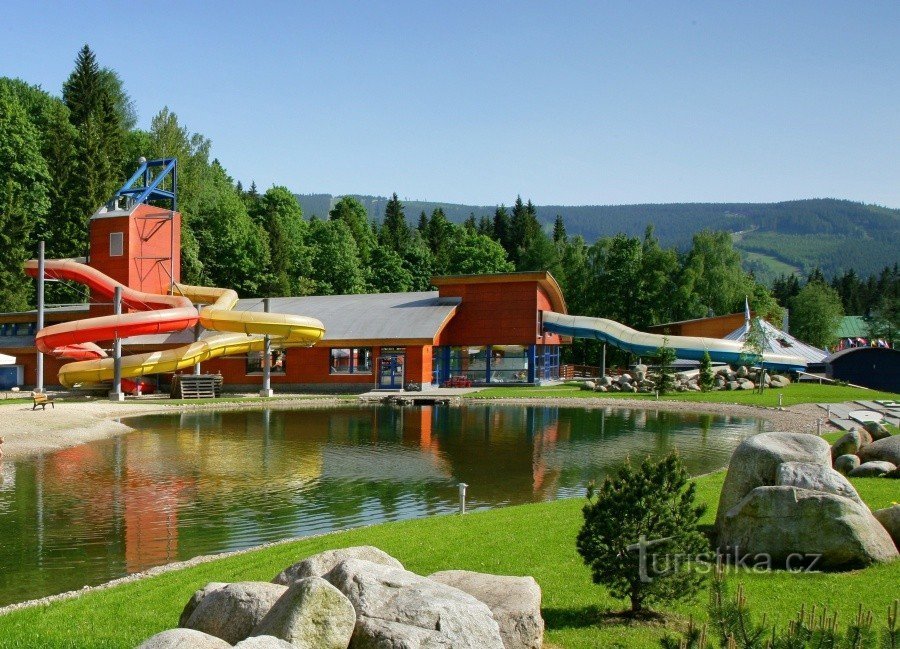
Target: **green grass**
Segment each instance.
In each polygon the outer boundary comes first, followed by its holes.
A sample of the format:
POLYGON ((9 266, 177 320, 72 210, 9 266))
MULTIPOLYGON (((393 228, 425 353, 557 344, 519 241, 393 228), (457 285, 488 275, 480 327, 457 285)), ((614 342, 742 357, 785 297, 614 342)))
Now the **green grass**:
MULTIPOLYGON (((819 403, 851 401, 859 399, 871 400, 880 399, 898 399, 899 394, 843 386, 796 383, 780 389, 774 388, 766 389, 763 394, 747 391, 686 392, 670 394, 660 398, 665 400, 714 403, 724 403, 773 407, 778 407, 778 394, 782 395, 782 405, 787 406, 804 403, 819 403)), ((653 394, 612 392, 603 393, 583 390, 574 384, 566 384, 557 386, 537 387, 490 387, 463 397, 473 399, 519 398, 621 398, 652 401, 656 399, 653 394)))
POLYGON ((30 397, 24 398, 12 398, 0 399, 0 406, 9 405, 13 405, 27 403, 31 403, 32 399, 30 397))
MULTIPOLYGON (((542 586, 547 646, 570 648, 593 647, 653 647, 666 630, 658 624, 624 623, 605 614, 623 609, 624 602, 610 598, 604 589, 591 583, 590 575, 575 551, 574 540, 581 523, 581 498, 470 513, 463 517, 451 515, 385 524, 308 539, 224 559, 87 594, 79 598, 0 616, 0 647, 133 647, 157 631, 176 626, 180 611, 193 591, 211 581, 269 580, 285 566, 324 549, 361 544, 374 544, 400 559, 406 567, 422 575, 450 567, 503 574, 532 574, 542 586)), ((876 613, 879 624, 885 609, 896 595, 896 585, 900 577, 900 562, 851 572, 796 575, 782 572, 763 574, 742 573, 729 577, 733 587, 741 580, 754 611, 784 625, 801 605, 825 604, 839 612, 839 620, 849 621, 859 601, 876 613)), ((870 479, 854 481, 864 499, 876 508, 890 504, 893 481, 870 479)), ((710 505, 703 522, 711 524, 724 476, 722 472, 698 479, 698 499, 710 505)), ((665 624, 671 629, 684 623, 688 616, 705 619, 705 593, 698 602, 673 606, 665 624)))
POLYGON ((231 404, 235 403, 246 404, 263 404, 275 401, 283 401, 294 400, 298 401, 319 399, 340 400, 346 400, 350 401, 359 399, 357 394, 328 394, 306 395, 282 394, 277 393, 272 398, 267 397, 232 395, 215 398, 181 399, 128 399, 125 403, 138 405, 159 406, 199 405, 214 404, 231 404))

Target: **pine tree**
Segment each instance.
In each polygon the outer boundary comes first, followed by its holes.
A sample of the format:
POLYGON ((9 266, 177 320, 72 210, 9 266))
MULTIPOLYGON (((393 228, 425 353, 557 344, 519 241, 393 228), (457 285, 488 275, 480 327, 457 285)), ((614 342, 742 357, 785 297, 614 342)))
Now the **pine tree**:
POLYGON ((356 198, 349 196, 343 196, 335 205, 329 213, 329 220, 339 220, 346 224, 352 235, 356 244, 360 259, 363 264, 368 264, 370 260, 377 243, 365 206, 356 198))
POLYGON ((557 215, 555 219, 553 231, 553 239, 554 243, 559 244, 565 243, 568 237, 563 219, 561 215, 557 215))
POLYGON ((704 351, 703 357, 701 358, 700 365, 700 370, 698 382, 699 385, 704 392, 709 391, 714 387, 714 375, 711 364, 711 359, 708 351, 704 351))
POLYGON ((426 213, 423 209, 420 214, 418 221, 417 228, 418 232, 422 234, 423 236, 427 236, 428 229, 428 225, 429 221, 426 213))
POLYGON ((629 600, 631 614, 641 614, 649 604, 660 602, 665 603, 695 597, 705 579, 686 558, 697 557, 709 551, 709 543, 697 527, 705 507, 695 505, 695 484, 689 481, 687 472, 677 454, 673 453, 657 463, 648 458, 636 469, 627 462, 614 477, 607 477, 599 487, 589 486, 587 503, 583 509, 584 524, 577 536, 577 550, 591 570, 594 583, 606 586, 612 596, 629 600), (680 561, 654 561, 655 556, 678 557, 680 561), (643 552, 635 544, 643 544, 643 552))
POLYGON ((396 191, 388 201, 385 208, 385 215, 382 227, 379 233, 380 243, 392 249, 402 255, 403 251, 410 241, 410 229, 405 217, 403 204, 399 200, 396 191))
POLYGON ((511 226, 508 211, 502 203, 495 211, 493 222, 493 233, 492 238, 500 244, 509 255, 513 247, 510 231, 511 226))
POLYGON ((664 337, 663 343, 656 351, 654 355, 654 362, 657 366, 658 376, 656 387, 660 395, 664 395, 669 393, 675 388, 675 378, 673 364, 676 359, 676 353, 668 344, 668 339, 664 337))
POLYGON ((463 227, 469 232, 477 233, 477 223, 476 218, 474 213, 470 213, 464 222, 463 227))
POLYGON ((489 216, 483 215, 480 219, 478 224, 477 233, 481 235, 486 236, 493 238, 494 234, 493 222, 489 216))

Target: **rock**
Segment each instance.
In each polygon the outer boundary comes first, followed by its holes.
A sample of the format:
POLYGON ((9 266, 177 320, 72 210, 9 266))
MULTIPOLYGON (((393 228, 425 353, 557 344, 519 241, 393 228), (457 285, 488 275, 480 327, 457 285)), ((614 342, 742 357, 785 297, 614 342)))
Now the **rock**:
POLYGON ((296 581, 309 577, 322 577, 345 559, 359 559, 396 568, 403 570, 402 564, 397 560, 375 546, 357 546, 327 551, 314 555, 287 568, 273 579, 273 583, 289 585, 296 581))
POLYGON ((862 505, 864 504, 853 485, 839 472, 829 467, 805 462, 785 462, 778 466, 775 486, 791 486, 809 490, 830 493, 848 498, 862 505))
POLYGON ((635 392, 636 390, 637 389, 630 384, 626 382, 627 383, 622 383, 620 384, 620 388, 622 392, 635 392))
POLYGON ((350 642, 356 620, 354 606, 340 591, 327 581, 319 577, 309 577, 297 581, 282 595, 251 633, 255 636, 269 635, 287 641, 293 646, 308 649, 346 649, 350 642))
POLYGON ((849 477, 880 477, 897 469, 897 466, 890 462, 880 461, 868 461, 861 464, 849 473, 849 477))
POLYGON ((646 375, 647 371, 648 373, 649 367, 645 364, 637 364, 633 366, 633 370, 636 372, 642 372, 646 375))
POLYGON ((618 379, 617 382, 621 385, 629 383, 633 380, 631 375, 627 373, 623 373, 618 379))
POLYGON ((716 522, 717 529, 727 512, 758 486, 775 485, 779 465, 785 462, 805 462, 827 467, 831 465, 830 447, 824 439, 809 434, 778 432, 768 432, 755 435, 743 441, 737 448, 731 458, 719 501, 716 522))
POLYGON ((605 375, 598 380, 598 385, 603 386, 608 386, 612 383, 612 379, 608 376, 605 375))
POLYGON ((900 504, 896 504, 890 507, 874 511, 873 516, 879 521, 889 534, 893 540, 897 548, 900 549, 900 504))
POLYGON ((858 455, 863 463, 871 461, 882 461, 889 462, 895 465, 900 465, 900 435, 897 435, 875 441, 870 444, 865 446, 859 451, 858 455))
POLYGON ((832 459, 848 454, 855 455, 863 444, 863 440, 858 430, 852 429, 838 439, 831 447, 831 455, 832 459))
MULTIPOLYGON (((851 568, 897 559, 898 551, 886 530, 872 515, 866 506, 841 496, 787 486, 761 486, 752 490, 749 495, 729 510, 723 519, 719 541, 720 552, 751 557, 764 554, 773 567, 797 567, 803 563, 802 557, 821 556, 814 567, 819 569, 851 568)), ((748 564, 755 565, 756 561, 748 557, 748 564)))
POLYGON ((595 390, 597 386, 595 382, 591 381, 585 381, 584 385, 584 389, 591 390, 595 390))
POLYGON ((847 454, 836 457, 833 464, 835 470, 845 475, 847 475, 853 470, 860 466, 860 460, 856 455, 847 454))
POLYGON ((431 574, 429 578, 460 590, 471 595, 488 606, 499 627, 505 649, 540 649, 542 645, 544 624, 541 614, 541 589, 532 577, 501 576, 460 570, 451 570, 431 574))
POLYGON ((646 378, 646 372, 638 370, 636 370, 632 372, 633 377, 635 381, 640 382, 644 381, 646 378))
POLYGON ((188 620, 193 612, 205 596, 211 592, 223 588, 229 584, 222 582, 211 582, 194 593, 184 608, 179 619, 178 627, 185 627, 188 620))
POLYGON ((296 649, 294 645, 284 640, 272 636, 264 635, 259 636, 253 636, 244 640, 234 645, 235 649, 296 649))
POLYGON ((607 392, 608 390, 607 386, 600 385, 595 388, 596 393, 597 392, 607 392))
POLYGON ((726 389, 729 390, 736 390, 740 388, 740 384, 737 380, 733 380, 726 383, 726 389))
POLYGON ((737 370, 735 375, 739 378, 746 378, 749 376, 749 372, 746 366, 740 366, 737 370))
POLYGON ((219 589, 211 590, 200 601, 186 622, 185 627, 213 635, 233 644, 247 638, 276 602, 287 590, 286 586, 265 582, 239 582, 229 584, 219 589))
POLYGON ((191 629, 179 628, 164 631, 153 636, 140 645, 137 649, 231 649, 231 644, 217 637, 191 629))
POLYGON ((337 565, 324 577, 350 600, 358 616, 351 645, 354 649, 382 647, 394 649, 428 647, 499 649, 503 646, 498 625, 487 606, 470 595, 459 590, 404 570, 357 559, 349 559, 337 565))
POLYGON ((756 387, 755 386, 754 382, 748 379, 741 381, 740 384, 741 389, 746 390, 752 390, 756 387))
POLYGON ((890 432, 881 422, 866 422, 862 424, 864 428, 871 436, 873 441, 877 441, 891 436, 890 432))

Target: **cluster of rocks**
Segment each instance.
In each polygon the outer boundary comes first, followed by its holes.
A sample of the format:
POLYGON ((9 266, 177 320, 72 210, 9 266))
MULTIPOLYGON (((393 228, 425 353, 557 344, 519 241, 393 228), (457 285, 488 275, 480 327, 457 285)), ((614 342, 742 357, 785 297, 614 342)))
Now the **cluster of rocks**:
POLYGON ((897 559, 900 539, 900 504, 872 513, 851 483, 831 466, 831 448, 824 439, 810 434, 773 432, 756 435, 742 442, 732 456, 720 498, 716 522, 719 552, 727 556, 767 557, 773 567, 797 567, 805 561, 815 561, 815 569, 844 569, 897 559))
MULTIPOLYGON (((601 392, 635 392, 652 393, 656 391, 660 380, 659 374, 650 372, 647 365, 636 365, 628 372, 616 377, 604 376, 596 380, 588 380, 583 383, 583 389, 601 392)), ((733 369, 729 365, 715 369, 712 390, 753 390, 757 384, 754 379, 758 380, 758 372, 743 366, 733 369)), ((699 369, 674 373, 674 390, 678 392, 701 391, 699 369)), ((767 387, 783 388, 791 383, 788 377, 766 372, 763 379, 767 387)))
POLYGON ((891 436, 890 432, 881 424, 876 422, 866 422, 862 430, 853 428, 831 446, 831 456, 834 469, 845 475, 853 477, 878 477, 883 476, 900 479, 900 436, 891 436))
POLYGON ((362 546, 324 552, 288 567, 269 582, 210 583, 193 594, 180 616, 179 628, 167 630, 148 639, 138 649, 223 649, 232 647, 244 649, 367 649, 371 648, 410 649, 438 647, 513 649, 541 649, 544 626, 540 611, 542 591, 532 577, 501 576, 458 570, 440 572, 424 577, 406 570, 399 561, 375 547, 362 546))

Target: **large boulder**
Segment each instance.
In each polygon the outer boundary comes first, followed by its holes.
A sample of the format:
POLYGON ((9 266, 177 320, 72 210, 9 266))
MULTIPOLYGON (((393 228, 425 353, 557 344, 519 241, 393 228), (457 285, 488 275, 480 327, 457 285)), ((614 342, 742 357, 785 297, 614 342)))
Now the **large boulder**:
POLYGON ((251 633, 255 636, 264 635, 273 636, 305 649, 346 649, 352 636, 356 620, 355 610, 350 601, 330 583, 319 577, 308 577, 296 582, 282 595, 251 633))
POLYGON ((848 498, 862 505, 863 503, 855 488, 841 473, 829 467, 816 464, 801 462, 784 462, 778 468, 775 486, 790 486, 815 491, 830 493, 848 498))
POLYGON ((844 475, 848 475, 860 465, 860 460, 856 455, 847 454, 836 457, 833 464, 835 470, 844 475))
POLYGON ((898 553, 891 537, 865 506, 843 496, 786 486, 763 486, 753 489, 744 499, 728 510, 723 518, 718 549, 728 555, 747 556, 749 565, 757 565, 760 555, 774 567, 798 568, 816 556, 815 569, 851 568, 897 559, 898 553))
POLYGON ((900 549, 900 504, 894 504, 893 506, 886 508, 874 511, 873 516, 879 521, 889 534, 893 540, 897 548, 900 549))
POLYGON ((263 635, 261 636, 253 636, 242 641, 234 645, 234 649, 296 649, 294 645, 284 640, 271 636, 263 635))
POLYGON ((900 465, 900 435, 895 435, 881 439, 863 447, 858 454, 862 462, 879 461, 889 462, 895 465, 900 465))
POLYGON ((350 649, 388 648, 392 649, 443 648, 501 649, 503 645, 498 625, 487 606, 470 595, 459 590, 404 570, 357 559, 349 559, 339 564, 324 577, 350 600, 358 615, 350 649))
POLYGON ((237 582, 209 592, 202 598, 183 626, 215 636, 233 644, 247 638, 276 602, 287 590, 286 586, 264 582, 237 582))
POLYGON ((863 427, 870 435, 873 441, 877 441, 891 436, 890 432, 881 422, 875 422, 869 421, 863 423, 863 427))
POLYGON ((880 477, 892 472, 898 468, 893 463, 884 461, 868 461, 861 464, 849 473, 849 477, 880 477))
POLYGON ((541 649, 543 640, 544 623, 541 613, 541 589, 532 577, 501 576, 460 570, 450 570, 433 573, 429 578, 467 593, 487 605, 498 624, 505 649, 541 649))
POLYGON ((137 649, 231 649, 231 644, 217 637, 191 629, 178 628, 164 631, 153 636, 140 645, 137 649))
POLYGON ((273 579, 273 583, 279 584, 290 585, 295 582, 310 577, 321 577, 330 571, 341 562, 348 559, 359 559, 403 570, 402 564, 398 560, 376 547, 372 546, 356 546, 333 550, 325 551, 307 558, 285 569, 273 579))
POLYGON ((199 604, 210 592, 223 588, 229 584, 222 582, 211 582, 202 588, 197 590, 191 597, 181 613, 178 626, 185 627, 189 618, 199 604))
POLYGON ((830 448, 827 442, 821 438, 809 434, 778 432, 769 432, 755 435, 743 441, 732 455, 720 497, 716 520, 716 529, 721 529, 722 522, 726 514, 756 487, 775 484, 779 465, 785 462, 804 462, 827 467, 831 466, 830 448))
POLYGON ((838 439, 831 447, 831 456, 833 460, 842 455, 850 454, 855 455, 865 443, 863 436, 858 429, 852 429, 838 439))

